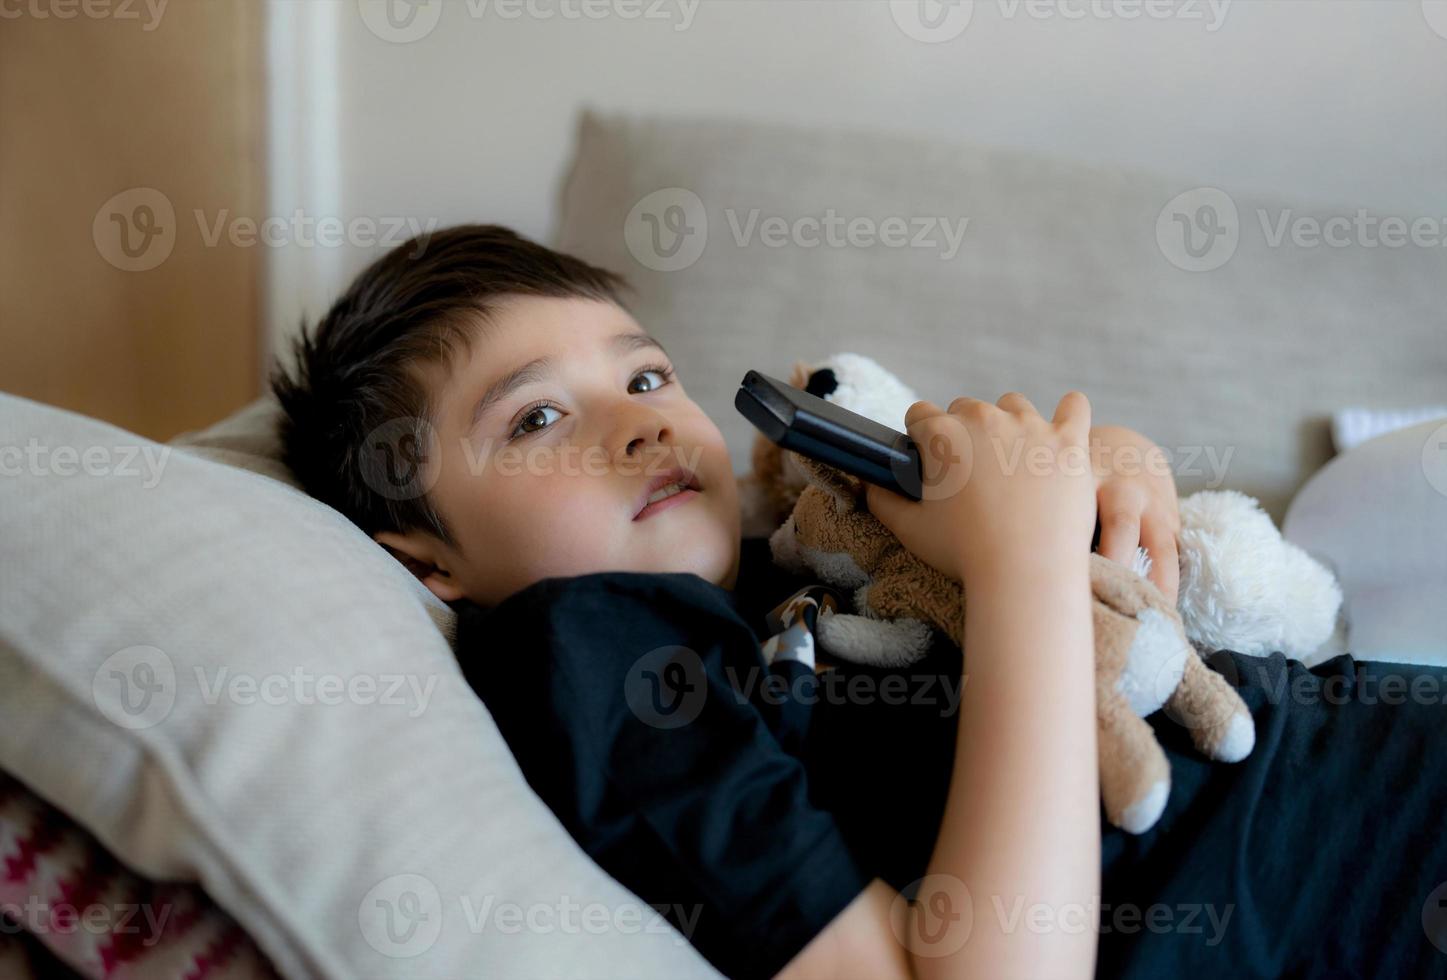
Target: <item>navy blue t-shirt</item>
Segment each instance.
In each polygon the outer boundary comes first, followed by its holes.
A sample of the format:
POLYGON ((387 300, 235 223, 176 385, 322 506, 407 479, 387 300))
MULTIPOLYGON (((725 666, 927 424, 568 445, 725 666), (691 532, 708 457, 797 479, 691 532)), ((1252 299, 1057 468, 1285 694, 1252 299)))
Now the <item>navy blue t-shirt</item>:
MULTIPOLYGON (((877 876, 902 891, 923 876, 938 830, 952 765, 962 662, 958 647, 941 637, 923 662, 899 671, 840 665, 819 678, 797 664, 766 666, 757 646, 767 633, 762 614, 804 583, 771 565, 764 539, 745 541, 738 590, 727 591, 693 575, 612 572, 538 582, 491 609, 463 608, 456 647, 465 674, 496 720, 529 783, 594 861, 643 900, 658 907, 723 974, 740 977, 771 977, 877 876)), ((1222 650, 1206 660, 1236 686, 1255 718, 1258 744, 1246 761, 1229 765, 1204 759, 1164 711, 1147 718, 1172 765, 1172 796, 1156 827, 1135 837, 1102 822, 1099 976, 1153 979, 1160 977, 1447 976, 1447 668, 1409 667, 1337 657, 1310 669, 1279 654, 1260 659, 1222 650), (1417 691, 1406 699, 1380 696, 1389 676, 1417 691)), ((1011 908, 977 899, 973 914, 1009 914, 1011 908)))
POLYGON ((660 910, 722 973, 733 977, 769 977, 778 971, 876 876, 848 842, 836 818, 816 801, 801 758, 787 750, 781 735, 798 729, 799 700, 768 696, 769 678, 789 678, 765 665, 754 628, 737 595, 693 575, 612 572, 540 581, 489 610, 469 609, 459 617, 458 652, 466 677, 485 702, 530 783, 592 859, 642 899, 660 910))

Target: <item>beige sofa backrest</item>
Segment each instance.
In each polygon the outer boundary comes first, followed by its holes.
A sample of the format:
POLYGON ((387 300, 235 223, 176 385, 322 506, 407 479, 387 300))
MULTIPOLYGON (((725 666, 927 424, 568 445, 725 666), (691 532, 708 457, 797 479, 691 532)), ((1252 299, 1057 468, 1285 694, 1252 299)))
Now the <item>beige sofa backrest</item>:
POLYGON ((1257 496, 1278 520, 1297 487, 1330 456, 1329 414, 1346 406, 1400 407, 1440 402, 1447 393, 1447 215, 1405 217, 1406 238, 1356 215, 1363 202, 1324 208, 1266 201, 1239 190, 1200 191, 1202 180, 1132 174, 996 150, 892 136, 710 121, 585 116, 556 239, 558 246, 627 274, 638 290, 635 312, 673 354, 688 390, 721 425, 742 472, 753 431, 731 404, 747 368, 782 373, 792 361, 848 350, 873 356, 942 407, 959 393, 990 399, 1020 389, 1046 414, 1068 388, 1091 395, 1096 420, 1135 427, 1172 451, 1180 490, 1222 485, 1257 496), (1307 247, 1313 222, 1341 246, 1307 247))

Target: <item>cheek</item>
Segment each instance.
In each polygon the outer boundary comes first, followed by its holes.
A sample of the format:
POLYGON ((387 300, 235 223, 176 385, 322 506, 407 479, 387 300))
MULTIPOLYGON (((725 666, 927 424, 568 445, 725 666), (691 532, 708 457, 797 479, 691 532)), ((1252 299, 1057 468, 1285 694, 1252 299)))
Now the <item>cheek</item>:
POLYGON ((704 447, 715 475, 715 482, 732 483, 733 464, 729 449, 724 437, 718 429, 710 424, 710 431, 703 434, 700 443, 704 447))
POLYGON ((570 522, 571 516, 587 499, 587 484, 592 481, 586 476, 569 476, 555 472, 538 472, 498 478, 488 494, 492 507, 492 522, 503 524, 511 523, 534 528, 570 522))
POLYGON ((489 523, 498 527, 505 541, 524 544, 534 553, 545 552, 541 559, 572 556, 584 557, 606 539, 606 529, 619 520, 625 507, 620 500, 616 485, 610 483, 608 477, 575 469, 567 473, 555 469, 545 472, 533 473, 497 481, 501 486, 494 488, 489 523))
MULTIPOLYGON (((687 427, 683 433, 685 444, 694 447, 695 451, 701 451, 705 458, 699 465, 717 467, 715 468, 730 466, 727 443, 722 433, 710 418, 700 413, 695 419, 693 424, 687 427)), ((689 464, 695 462, 688 459, 689 464)))
POLYGON ((493 474, 486 485, 474 488, 468 501, 471 572, 490 587, 505 586, 504 595, 546 576, 577 574, 593 570, 605 563, 613 545, 609 531, 618 514, 609 513, 599 477, 527 474, 508 476, 493 474))
POLYGON ((708 492, 704 495, 710 502, 708 506, 720 523, 720 533, 724 539, 736 539, 741 533, 741 517, 737 483, 732 461, 726 441, 715 425, 710 423, 696 431, 691 444, 701 451, 702 457, 699 461, 700 471, 708 492))

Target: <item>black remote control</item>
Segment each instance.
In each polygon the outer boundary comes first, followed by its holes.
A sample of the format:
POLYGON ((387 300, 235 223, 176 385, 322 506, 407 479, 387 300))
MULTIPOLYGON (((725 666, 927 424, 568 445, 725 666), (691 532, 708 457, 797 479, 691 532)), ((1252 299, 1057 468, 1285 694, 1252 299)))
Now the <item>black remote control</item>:
POLYGON ((734 400, 736 409, 774 443, 916 501, 922 499, 922 466, 917 446, 910 436, 758 371, 748 370, 734 400))

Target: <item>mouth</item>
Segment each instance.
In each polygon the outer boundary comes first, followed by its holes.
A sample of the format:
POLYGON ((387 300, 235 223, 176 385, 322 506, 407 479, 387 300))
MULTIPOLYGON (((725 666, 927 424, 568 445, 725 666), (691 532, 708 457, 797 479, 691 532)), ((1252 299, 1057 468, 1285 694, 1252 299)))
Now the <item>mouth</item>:
POLYGON ((703 491, 696 475, 680 467, 674 468, 651 479, 635 503, 633 521, 639 521, 664 509, 680 505, 698 496, 703 491))

